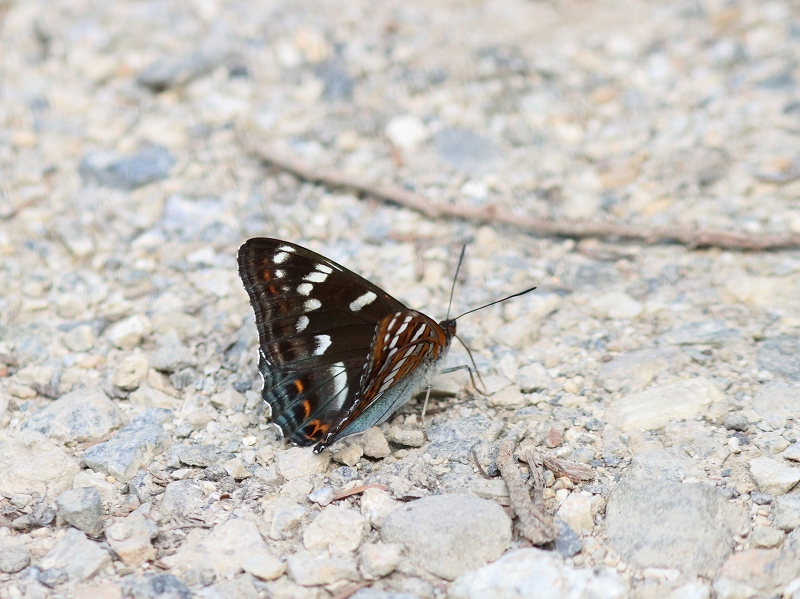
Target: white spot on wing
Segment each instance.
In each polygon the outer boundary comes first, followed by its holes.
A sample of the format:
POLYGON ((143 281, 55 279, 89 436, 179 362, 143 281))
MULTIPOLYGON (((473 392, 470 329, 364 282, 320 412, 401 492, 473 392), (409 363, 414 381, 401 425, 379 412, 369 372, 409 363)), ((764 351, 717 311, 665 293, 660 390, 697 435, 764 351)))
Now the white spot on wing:
POLYGON ((326 265, 322 264, 317 264, 315 268, 316 268, 316 270, 322 273, 329 274, 334 270, 330 267, 326 265))
POLYGON ((315 337, 316 341, 316 347, 314 351, 314 355, 322 355, 331 344, 331 339, 329 335, 323 335, 318 335, 315 337))
POLYGON ((309 323, 308 316, 303 315, 298 318, 296 325, 296 332, 299 333, 306 329, 309 323))
POLYGON ((328 275, 324 273, 318 272, 313 272, 303 277, 303 280, 308 281, 314 283, 320 283, 326 280, 328 275))
POLYGON ((321 307, 321 302, 316 299, 310 299, 305 301, 304 306, 304 311, 309 312, 317 309, 321 307))
POLYGON ((292 253, 296 251, 293 247, 286 245, 279 247, 279 250, 292 253))
POLYGON ((273 262, 277 264, 280 264, 284 262, 288 259, 289 255, 288 253, 284 252, 278 252, 273 258, 273 262))
POLYGON ((404 332, 408 327, 408 323, 406 320, 400 327, 395 334, 397 336, 398 336, 404 332))
POLYGON ((274 272, 275 277, 278 278, 283 278, 286 272, 280 269, 276 269, 274 272))
POLYGON ((421 324, 419 328, 411 340, 411 342, 413 342, 420 338, 427 328, 427 325, 423 324, 421 324))
POLYGON ((330 374, 333 379, 334 389, 333 396, 335 409, 338 409, 342 407, 347 397, 347 383, 346 370, 343 362, 334 363, 330 368, 330 374))
POLYGON ((350 303, 349 307, 351 311, 356 312, 360 310, 374 301, 377 297, 375 293, 370 291, 358 297, 357 299, 350 303))
POLYGON ((302 283, 297 287, 297 291, 300 295, 307 296, 309 295, 313 288, 313 285, 310 283, 302 283))

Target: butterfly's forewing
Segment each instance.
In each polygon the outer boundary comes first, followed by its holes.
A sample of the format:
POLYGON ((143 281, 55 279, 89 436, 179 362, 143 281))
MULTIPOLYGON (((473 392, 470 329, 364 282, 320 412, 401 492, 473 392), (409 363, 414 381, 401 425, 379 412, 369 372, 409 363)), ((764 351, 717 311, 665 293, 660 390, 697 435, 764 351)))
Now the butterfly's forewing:
POLYGON ((363 374, 372 355, 371 350, 378 324, 390 313, 408 311, 401 303, 365 279, 315 252, 282 240, 255 237, 241 246, 238 256, 239 272, 254 311, 260 344, 259 368, 264 380, 263 397, 271 407, 273 420, 294 443, 304 446, 332 438, 330 433, 340 426, 359 400, 363 374))

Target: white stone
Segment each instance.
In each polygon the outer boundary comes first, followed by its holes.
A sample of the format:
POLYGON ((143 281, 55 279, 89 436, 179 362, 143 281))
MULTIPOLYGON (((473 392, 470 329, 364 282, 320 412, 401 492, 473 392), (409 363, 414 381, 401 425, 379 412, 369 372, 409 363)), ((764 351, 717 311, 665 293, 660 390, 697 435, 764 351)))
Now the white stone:
POLYGON ((228 474, 236 480, 242 480, 253 475, 245 468, 245 464, 241 458, 233 458, 224 462, 224 467, 228 474))
POLYGON ((88 325, 80 325, 73 328, 65 334, 62 339, 66 348, 74 352, 84 352, 88 351, 94 346, 95 340, 92 328, 88 325))
POLYGON ((606 412, 605 419, 609 424, 617 427, 624 432, 659 429, 674 420, 689 419, 699 415, 705 406, 723 399, 723 394, 709 379, 698 377, 653 388, 624 397, 612 403, 606 412))
POLYGON ((391 426, 386 433, 386 438, 390 441, 397 444, 409 447, 421 447, 425 442, 425 437, 422 430, 407 429, 395 426, 391 426))
POLYGON ((142 339, 151 331, 151 325, 149 320, 145 315, 135 314, 113 325, 109 330, 107 335, 112 344, 121 349, 132 349, 141 343, 142 339))
POLYGON ((556 513, 556 517, 560 518, 568 524, 572 530, 580 534, 588 534, 592 532, 594 528, 594 523, 592 511, 592 498, 573 491, 561 505, 556 513))
POLYGON ((114 500, 116 496, 116 489, 115 485, 109 482, 104 478, 99 478, 90 471, 86 470, 82 470, 74 476, 72 489, 91 487, 98 491, 103 502, 110 502, 114 500))
POLYGON ((287 557, 288 572, 291 578, 297 583, 303 586, 317 586, 331 584, 343 581, 359 581, 360 577, 355 560, 351 556, 335 557, 329 557, 325 555, 314 555, 301 551, 287 557))
POLYGON ((369 529, 369 520, 353 510, 331 505, 322 510, 319 514, 307 527, 303 535, 303 542, 306 549, 327 549, 333 554, 346 554, 357 550, 369 529))
POLYGON ((74 528, 69 528, 64 536, 47 554, 38 565, 42 570, 57 568, 64 570, 67 574, 70 581, 80 582, 89 579, 111 564, 111 555, 97 543, 90 541, 84 533, 74 528))
POLYGON ((642 305, 637 301, 625 293, 621 292, 611 292, 599 296, 593 299, 590 303, 590 309, 593 315, 599 318, 624 319, 629 319, 634 318, 642 312, 642 305))
POLYGON ((534 362, 519 369, 517 376, 518 383, 520 388, 523 393, 528 393, 548 389, 552 381, 551 378, 542 364, 538 362, 534 362))
POLYGON ((789 460, 796 461, 800 462, 800 442, 795 442, 785 449, 781 455, 781 457, 789 460))
POLYGON ((278 558, 268 553, 258 553, 247 558, 242 565, 244 571, 262 580, 266 581, 275 580, 284 574, 286 570, 286 563, 278 558))
POLYGON ((355 466, 361 459, 364 453, 363 449, 360 445, 356 444, 349 445, 349 444, 340 443, 332 449, 332 458, 339 463, 349 466, 355 466))
POLYGON ((624 579, 614 571, 605 568, 591 569, 573 569, 565 565, 561 559, 552 553, 532 548, 510 551, 497 561, 482 568, 465 573, 456 579, 448 589, 448 599, 498 599, 530 597, 561 599, 576 597, 594 597, 606 599, 622 599, 628 596, 628 586, 624 579))
POLYGON ((392 118, 386 126, 385 132, 392 144, 405 151, 409 151, 413 150, 428 137, 428 130, 424 123, 417 116, 411 115, 400 115, 392 118))
POLYGON ((394 499, 388 492, 378 488, 369 488, 362 494, 361 501, 361 514, 369 519, 370 524, 374 527, 379 529, 382 525, 388 515, 403 505, 403 503, 394 499))
POLYGON ((391 454, 391 450, 384 434, 378 427, 372 427, 360 435, 354 437, 354 443, 358 443, 362 448, 365 456, 378 459, 384 458, 391 454))
POLYGON ((308 512, 306 508, 291 499, 282 497, 271 501, 265 507, 265 519, 270 522, 269 537, 274 540, 280 540, 288 538, 294 535, 305 519, 308 512))
POLYGON ((245 396, 234 389, 230 387, 223 391, 214 395, 210 399, 211 403, 217 408, 239 410, 243 408, 246 402, 245 396))
POLYGON ((788 466, 776 460, 764 457, 761 457, 750 460, 750 472, 759 489, 772 495, 783 495, 792 489, 800 480, 800 468, 788 466))
POLYGON ((71 457, 40 433, 31 431, 21 432, 15 439, 0 438, 0 495, 10 497, 22 493, 28 494, 37 493, 52 499, 65 490, 72 488, 75 475, 81 470, 78 463, 71 457))
POLYGON ((298 447, 293 447, 276 454, 276 463, 279 473, 287 480, 317 474, 324 473, 330 461, 330 454, 327 450, 315 455, 311 447, 304 448, 298 447))
POLYGON ((151 541, 158 534, 158 527, 153 521, 135 512, 124 518, 119 518, 106 529, 106 539, 114 553, 128 566, 137 567, 145 562, 155 560, 157 552, 151 541))
POLYGON ((362 546, 359 552, 359 564, 361 572, 365 579, 370 580, 376 580, 388 575, 396 569, 400 562, 402 557, 402 545, 390 543, 379 542, 373 543, 367 543, 362 546))
POLYGON ((213 569, 218 576, 229 577, 241 571, 245 562, 252 556, 268 553, 267 545, 262 538, 255 523, 242 518, 232 518, 214 527, 210 533, 202 539, 196 538, 186 544, 174 555, 161 558, 168 566, 184 570, 191 568, 204 567, 213 569))
POLYGON ((112 374, 111 379, 111 383, 123 390, 129 391, 137 388, 142 381, 146 379, 148 370, 148 361, 147 356, 141 353, 136 353, 125 358, 117 365, 112 374))
POLYGON ((487 401, 491 406, 511 410, 521 408, 528 404, 528 399, 518 388, 510 386, 488 397, 487 401))

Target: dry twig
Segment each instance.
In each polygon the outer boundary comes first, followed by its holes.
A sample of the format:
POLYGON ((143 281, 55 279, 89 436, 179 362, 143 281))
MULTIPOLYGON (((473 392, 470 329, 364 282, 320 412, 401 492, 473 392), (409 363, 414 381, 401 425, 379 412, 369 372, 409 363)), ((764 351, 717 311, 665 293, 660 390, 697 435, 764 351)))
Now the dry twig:
MULTIPOLYGON (((497 465, 508 488, 511 506, 518 518, 521 534, 535 545, 545 544, 555 539, 556 533, 551 517, 535 506, 531 499, 527 488, 514 461, 513 452, 515 444, 514 439, 506 438, 500 444, 497 460, 497 465)), ((535 465, 531 465, 532 470, 535 465)))
POLYGON ((792 233, 753 235, 739 232, 710 229, 696 229, 679 226, 651 226, 591 220, 556 220, 516 214, 493 207, 463 206, 433 202, 418 194, 398 186, 374 184, 355 176, 332 170, 316 168, 267 144, 248 135, 243 137, 243 143, 250 151, 264 161, 289 172, 304 180, 340 188, 347 188, 383 201, 393 203, 419 212, 431 218, 456 218, 479 224, 491 224, 502 225, 531 234, 557 236, 579 239, 588 238, 612 238, 634 240, 649 244, 676 242, 692 248, 705 247, 716 247, 726 249, 760 251, 800 247, 800 234, 792 233))
POLYGON ((552 472, 557 477, 567 476, 573 484, 582 481, 594 480, 594 471, 586 465, 576 462, 561 459, 551 456, 543 455, 542 460, 545 467, 552 472))
POLYGON ((353 495, 359 494, 364 492, 370 489, 379 489, 385 491, 387 490, 384 486, 376 484, 370 484, 366 485, 362 485, 354 487, 350 489, 345 490, 341 490, 334 494, 332 501, 337 501, 353 495))

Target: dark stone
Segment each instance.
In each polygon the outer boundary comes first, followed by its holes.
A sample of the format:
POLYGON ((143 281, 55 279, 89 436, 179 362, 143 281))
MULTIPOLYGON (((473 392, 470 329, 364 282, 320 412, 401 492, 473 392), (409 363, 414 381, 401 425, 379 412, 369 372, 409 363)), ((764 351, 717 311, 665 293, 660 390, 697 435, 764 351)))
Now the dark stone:
POLYGON ((751 498, 754 503, 758 505, 766 505, 771 504, 773 499, 771 495, 763 492, 753 491, 751 494, 751 498))
POLYGON ((433 458, 443 458, 464 464, 472 465, 473 461, 472 452, 474 451, 481 457, 490 457, 497 439, 504 425, 498 421, 492 421, 481 415, 476 415, 465 418, 457 418, 432 426, 428 430, 428 437, 431 443, 427 451, 433 458))
POLYGON ((347 483, 360 477, 358 471, 348 466, 341 466, 330 473, 328 476, 330 484, 335 487, 342 487, 347 483))
POLYGON ((113 152, 95 152, 85 155, 79 166, 79 172, 84 182, 91 182, 101 186, 125 190, 132 190, 150 183, 167 178, 170 170, 175 161, 166 148, 159 146, 151 146, 140 149, 137 153, 127 156, 123 156, 113 152))
POLYGON ((227 472, 221 465, 217 464, 213 464, 205 468, 204 473, 205 479, 213 482, 217 482, 228 476, 227 472))
POLYGON ((582 548, 582 543, 578 534, 563 520, 557 519, 555 523, 558 528, 557 536, 554 542, 556 551, 564 558, 572 557, 580 552, 582 548))
POLYGON ((191 599, 192 594, 183 582, 171 574, 161 574, 130 581, 124 581, 125 590, 125 596, 130 596, 134 599, 191 599))
POLYGON ((331 62, 321 67, 317 70, 317 74, 324 83, 323 98, 329 101, 346 101, 352 99, 355 83, 354 79, 350 76, 341 64, 337 62, 331 62))
POLYGON ((68 523, 91 536, 98 536, 102 527, 101 518, 103 514, 102 500, 97 490, 93 486, 68 490, 61 493, 56 500, 57 512, 59 516, 68 523))
POLYGON ((758 346, 758 363, 759 367, 776 375, 781 376, 793 381, 800 381, 800 342, 797 338, 786 335, 783 335, 763 341, 758 346))
POLYGON ((173 373, 169 377, 173 387, 177 390, 181 390, 190 386, 197 380, 198 376, 197 372, 192 367, 188 367, 173 373))
POLYGON ((747 431, 749 424, 748 420, 743 416, 741 412, 732 412, 727 415, 724 420, 723 425, 726 429, 730 430, 743 432, 747 431))

